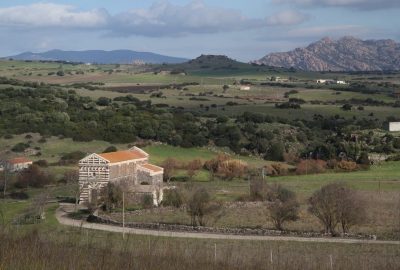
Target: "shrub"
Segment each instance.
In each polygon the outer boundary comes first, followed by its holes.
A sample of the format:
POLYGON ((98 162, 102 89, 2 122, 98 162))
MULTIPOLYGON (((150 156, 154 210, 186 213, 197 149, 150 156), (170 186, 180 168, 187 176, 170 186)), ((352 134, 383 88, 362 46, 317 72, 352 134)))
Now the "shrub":
POLYGON ((267 170, 267 174, 271 176, 280 176, 285 175, 288 173, 288 169, 287 168, 284 164, 277 163, 273 163, 269 165, 266 165, 265 167, 267 170))
POLYGON ((354 171, 358 169, 356 162, 351 161, 347 161, 343 160, 337 163, 337 168, 344 171, 354 171))
POLYGON ((38 141, 38 143, 46 143, 47 141, 45 137, 41 137, 38 141))
POLYGON ((14 152, 24 152, 28 147, 29 149, 29 144, 23 143, 19 143, 15 145, 14 145, 11 150, 14 152))
POLYGON ((99 106, 106 106, 110 105, 111 101, 112 100, 106 97, 99 97, 96 103, 99 106))
POLYGON ((210 172, 210 176, 211 180, 213 180, 215 175, 218 171, 220 164, 221 164, 226 161, 230 158, 226 155, 219 154, 216 158, 209 160, 204 163, 203 167, 210 172))
POLYGON ((301 109, 301 105, 297 103, 287 102, 279 104, 277 103, 275 104, 275 108, 284 109, 301 109))
POLYGON ((60 162, 58 163, 63 164, 73 164, 77 163, 80 159, 84 158, 87 155, 83 152, 79 151, 75 151, 73 152, 67 153, 62 156, 60 162))
POLYGON ((144 194, 141 198, 141 206, 145 209, 149 209, 153 207, 154 206, 153 197, 152 195, 148 194, 144 194))
POLYGON ((113 146, 110 146, 106 148, 103 152, 103 153, 107 153, 114 152, 118 151, 117 147, 113 146))
POLYGON ((186 169, 199 170, 203 167, 203 162, 201 160, 197 159, 191 161, 186 165, 186 169))
POLYGON ((285 150, 284 146, 282 142, 276 142, 272 143, 265 156, 264 155, 264 159, 268 160, 277 161, 284 161, 284 156, 285 150))
POLYGON ((41 167, 48 167, 48 163, 47 160, 39 160, 37 161, 36 161, 33 163, 41 167))
POLYGON ((122 190, 120 186, 112 183, 108 183, 107 187, 102 188, 100 192, 100 198, 99 203, 101 203, 103 207, 103 210, 107 210, 110 211, 115 208, 117 207, 121 207, 122 205, 122 190))
POLYGON ((350 111, 352 109, 352 105, 350 104, 345 104, 342 106, 342 110, 346 111, 350 111))
POLYGON ((360 156, 357 161, 358 164, 369 166, 371 164, 368 153, 366 152, 362 152, 360 155, 360 156))
POLYGON ((191 195, 188 200, 187 205, 187 211, 191 218, 191 222, 192 226, 198 226, 196 225, 204 226, 205 224, 204 220, 204 216, 210 213, 213 209, 210 203, 211 201, 211 197, 209 193, 203 188, 199 188, 201 189, 196 189, 191 195))
POLYGON ((183 202, 182 196, 178 190, 176 189, 170 189, 164 191, 164 197, 163 195, 162 205, 165 206, 171 206, 176 208, 180 208, 182 206, 183 202))
POLYGON ((267 182, 263 179, 260 177, 255 177, 251 179, 249 184, 250 186, 250 200, 253 201, 262 201, 265 199, 267 191, 267 182))
POLYGON ((283 224, 289 221, 295 221, 299 219, 299 210, 300 206, 297 200, 295 193, 280 185, 273 185, 269 190, 267 194, 267 199, 271 202, 268 204, 269 216, 273 221, 274 225, 277 230, 283 230, 283 224))
POLYGON ((313 174, 324 173, 326 170, 327 166, 327 162, 326 162, 322 160, 310 160, 306 159, 308 160, 302 160, 297 164, 296 169, 296 174, 300 174, 298 175, 305 174, 313 174))
POLYGON ((240 160, 227 160, 225 161, 220 163, 218 167, 217 172, 218 176, 224 179, 231 180, 234 178, 238 178, 243 177, 248 167, 247 163, 244 162, 240 160))
POLYGON ((393 147, 397 149, 400 149, 400 138, 394 138, 393 141, 393 147))
POLYGON ((338 168, 337 167, 338 161, 335 159, 331 159, 327 161, 327 168, 332 169, 338 168))
POLYGON ((20 200, 25 200, 29 199, 29 195, 26 192, 22 191, 18 191, 10 193, 10 195, 9 195, 11 199, 20 200))
POLYGON ((164 168, 164 172, 163 176, 164 180, 165 181, 169 182, 176 169, 178 165, 178 161, 176 159, 172 158, 167 158, 169 159, 164 160, 160 166, 164 168))
POLYGON ((170 178, 170 181, 173 182, 186 182, 190 180, 190 177, 188 176, 182 175, 184 176, 175 176, 170 178))
POLYGON ((17 179, 15 186, 18 188, 26 188, 28 187, 41 188, 45 186, 54 182, 54 177, 51 175, 46 173, 38 166, 34 164, 28 168, 18 174, 17 179))

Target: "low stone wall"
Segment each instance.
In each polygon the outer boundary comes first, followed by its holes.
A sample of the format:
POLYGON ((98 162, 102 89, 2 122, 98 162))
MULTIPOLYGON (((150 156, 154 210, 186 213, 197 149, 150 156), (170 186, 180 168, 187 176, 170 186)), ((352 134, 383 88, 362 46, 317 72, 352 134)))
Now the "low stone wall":
MULTIPOLYGON (((164 231, 185 232, 211 233, 216 234, 243 235, 266 236, 287 236, 304 237, 327 238, 331 237, 330 234, 326 234, 317 232, 286 231, 271 230, 259 228, 220 228, 208 227, 196 226, 198 227, 183 225, 176 224, 156 223, 125 223, 125 227, 132 228, 164 231)), ((106 224, 118 226, 122 226, 122 223, 109 219, 103 218, 98 216, 90 215, 87 220, 88 222, 106 224)), ((357 239, 376 240, 376 235, 352 234, 341 234, 340 238, 357 239)))

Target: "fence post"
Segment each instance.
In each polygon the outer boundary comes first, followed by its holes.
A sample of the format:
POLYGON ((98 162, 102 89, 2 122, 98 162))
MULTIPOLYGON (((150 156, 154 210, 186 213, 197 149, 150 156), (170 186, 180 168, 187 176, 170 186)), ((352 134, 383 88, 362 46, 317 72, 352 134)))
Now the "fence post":
POLYGON ((216 265, 217 261, 217 245, 215 242, 214 247, 214 262, 216 265))
POLYGON ((331 254, 329 255, 330 259, 330 269, 333 270, 333 258, 331 254))
POLYGON ((271 248, 270 253, 270 261, 272 265, 273 263, 273 252, 271 248))

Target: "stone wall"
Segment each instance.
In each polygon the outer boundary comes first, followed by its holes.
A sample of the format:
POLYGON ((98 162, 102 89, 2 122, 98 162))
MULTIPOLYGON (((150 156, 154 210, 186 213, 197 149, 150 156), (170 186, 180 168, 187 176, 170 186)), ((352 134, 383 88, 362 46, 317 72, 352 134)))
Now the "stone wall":
MULTIPOLYGON (((125 227, 132 228, 164 231, 185 232, 212 233, 218 234, 237 235, 244 235, 267 236, 282 236, 305 237, 314 237, 316 238, 331 237, 330 234, 326 234, 318 232, 289 231, 282 231, 257 228, 220 228, 208 227, 196 226, 198 227, 183 225, 176 224, 156 223, 125 223, 125 227)), ((113 220, 91 215, 87 220, 88 222, 106 224, 118 226, 122 226, 122 223, 113 220)), ((339 236, 342 238, 376 240, 376 235, 354 234, 343 234, 339 236)))
POLYGON ((113 181, 126 181, 129 183, 136 184, 135 181, 135 177, 136 171, 135 173, 136 167, 137 165, 133 162, 126 162, 124 163, 112 165, 110 167, 110 180, 113 181))
POLYGON ((149 172, 142 170, 138 170, 137 173, 137 180, 138 184, 147 183, 145 184, 152 185, 158 185, 162 184, 163 180, 163 175, 161 174, 154 175, 152 176, 149 172))

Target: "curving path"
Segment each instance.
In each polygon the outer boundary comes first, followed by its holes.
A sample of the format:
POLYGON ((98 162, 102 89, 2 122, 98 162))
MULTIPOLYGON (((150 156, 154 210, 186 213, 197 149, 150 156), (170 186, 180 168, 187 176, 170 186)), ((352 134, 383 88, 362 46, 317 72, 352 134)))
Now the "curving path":
POLYGON ((302 237, 280 236, 266 236, 244 235, 215 234, 209 233, 184 232, 164 231, 130 228, 125 228, 118 226, 109 225, 93 223, 89 223, 85 221, 75 220, 67 217, 68 212, 66 211, 65 207, 70 207, 70 205, 64 204, 60 204, 60 206, 56 211, 56 218, 60 224, 70 226, 111 232, 132 234, 141 235, 182 238, 213 239, 236 240, 245 240, 268 241, 284 241, 307 242, 333 243, 356 244, 385 244, 400 245, 400 241, 363 240, 357 239, 329 238, 310 238, 302 237))

